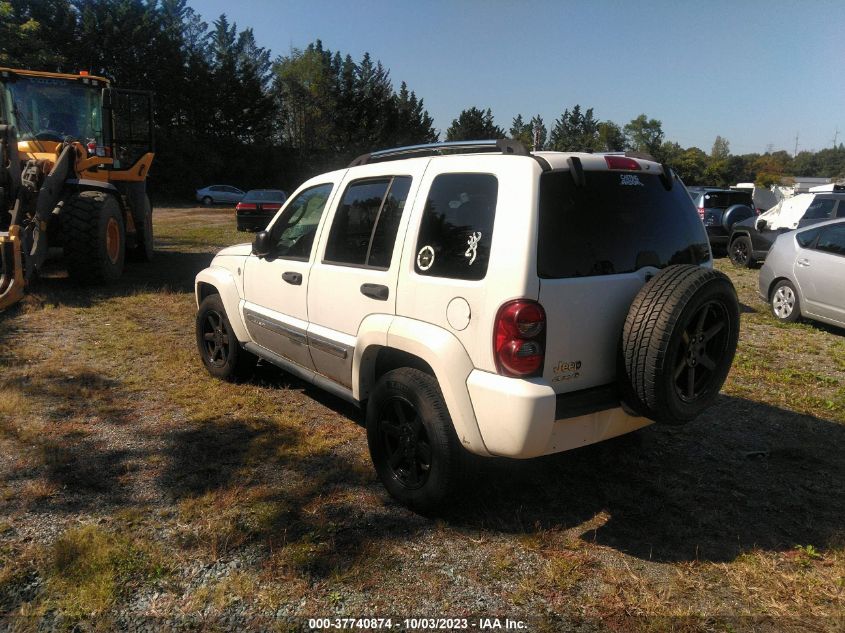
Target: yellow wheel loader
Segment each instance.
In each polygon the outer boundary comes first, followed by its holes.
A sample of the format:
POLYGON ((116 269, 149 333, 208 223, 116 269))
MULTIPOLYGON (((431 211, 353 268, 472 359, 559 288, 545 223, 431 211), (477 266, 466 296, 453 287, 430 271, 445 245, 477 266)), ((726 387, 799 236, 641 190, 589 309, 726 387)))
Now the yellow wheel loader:
POLYGON ((154 157, 152 92, 112 88, 107 79, 86 74, 58 74, 0 67, 0 267, 0 311, 22 299, 25 287, 36 278, 51 249, 60 247, 70 278, 82 283, 110 281, 122 276, 125 256, 148 261, 153 255, 152 211, 145 183, 154 157))

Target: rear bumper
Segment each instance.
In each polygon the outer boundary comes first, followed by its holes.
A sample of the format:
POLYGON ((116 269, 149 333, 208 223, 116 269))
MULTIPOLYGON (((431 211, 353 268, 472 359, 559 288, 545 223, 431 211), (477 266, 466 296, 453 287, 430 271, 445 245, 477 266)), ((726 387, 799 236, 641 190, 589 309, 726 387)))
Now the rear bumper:
POLYGON ((611 390, 603 388, 586 390, 558 396, 548 384, 540 380, 535 381, 514 379, 474 369, 466 381, 480 433, 489 452, 496 455, 514 458, 527 458, 565 451, 609 439, 651 424, 649 419, 627 415, 611 390))

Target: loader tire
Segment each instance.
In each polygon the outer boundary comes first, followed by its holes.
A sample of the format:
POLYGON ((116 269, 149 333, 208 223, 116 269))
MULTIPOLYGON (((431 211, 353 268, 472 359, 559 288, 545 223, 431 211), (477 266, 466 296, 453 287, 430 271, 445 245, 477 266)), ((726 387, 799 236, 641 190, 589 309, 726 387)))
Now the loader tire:
POLYGON ((663 269, 643 287, 635 298, 627 315, 622 334, 622 360, 624 364, 624 376, 630 388, 621 391, 636 398, 631 407, 646 417, 665 424, 682 424, 693 419, 714 402, 730 370, 737 344, 739 328, 739 306, 735 290, 729 278, 719 271, 688 265, 674 265, 663 269))
POLYGON ((85 191, 74 195, 66 201, 62 213, 62 222, 64 237, 64 254, 68 273, 71 279, 80 283, 111 282, 121 277, 123 271, 126 247, 125 228, 120 208, 117 201, 114 197, 99 191, 85 191))
POLYGON ((135 243, 129 253, 133 261, 149 262, 153 259, 154 253, 154 239, 152 219, 152 208, 148 197, 145 194, 143 207, 133 212, 133 217, 136 229, 135 243))

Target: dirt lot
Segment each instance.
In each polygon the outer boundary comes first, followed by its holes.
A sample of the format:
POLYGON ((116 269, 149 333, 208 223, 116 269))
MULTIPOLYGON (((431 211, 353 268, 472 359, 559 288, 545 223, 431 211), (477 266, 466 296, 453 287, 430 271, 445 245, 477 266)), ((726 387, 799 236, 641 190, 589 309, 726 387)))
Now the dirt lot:
POLYGON ((718 262, 736 283, 743 306, 743 326, 737 359, 718 405, 686 428, 651 427, 618 441, 529 462, 485 460, 464 497, 436 518, 419 517, 391 501, 371 470, 359 414, 351 407, 267 366, 249 384, 229 385, 210 379, 197 358, 193 334, 193 278, 220 246, 242 241, 230 211, 181 208, 156 210, 157 254, 153 265, 131 265, 120 285, 93 291, 75 288, 57 272, 40 282, 23 304, 0 315, 0 613, 0 628, 305 630, 308 617, 391 617, 395 626, 408 617, 470 617, 470 629, 484 616, 525 620, 531 630, 842 631, 845 618, 845 332, 811 324, 777 325, 755 295, 756 271, 736 271, 718 262))

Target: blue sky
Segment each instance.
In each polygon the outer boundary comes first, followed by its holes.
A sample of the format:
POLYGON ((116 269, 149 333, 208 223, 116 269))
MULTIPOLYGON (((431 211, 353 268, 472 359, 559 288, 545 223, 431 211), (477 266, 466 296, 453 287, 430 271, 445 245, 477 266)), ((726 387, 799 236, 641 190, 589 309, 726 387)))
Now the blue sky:
POLYGON ((507 130, 515 114, 542 115, 549 130, 560 113, 576 104, 594 108, 595 116, 623 125, 642 112, 662 121, 667 139, 709 151, 717 134, 729 139, 732 153, 764 152, 768 146, 793 152, 797 133, 799 151, 830 147, 838 127, 838 142, 845 142, 845 0, 789 2, 783 0, 718 2, 679 0, 672 2, 595 0, 591 2, 440 0, 269 1, 189 0, 189 4, 210 23, 223 12, 241 28, 253 27, 258 43, 280 56, 320 38, 328 49, 349 53, 358 61, 366 50, 388 68, 396 89, 403 79, 424 101, 437 129, 444 131, 463 109, 473 106, 492 109, 497 124, 507 130))

